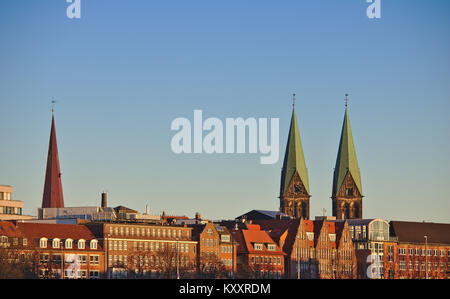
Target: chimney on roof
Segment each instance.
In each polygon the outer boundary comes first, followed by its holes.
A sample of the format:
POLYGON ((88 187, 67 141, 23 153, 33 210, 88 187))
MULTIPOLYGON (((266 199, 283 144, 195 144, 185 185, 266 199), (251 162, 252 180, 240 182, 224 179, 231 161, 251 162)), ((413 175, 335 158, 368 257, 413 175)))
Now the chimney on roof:
POLYGON ((150 214, 149 206, 148 204, 146 205, 145 214, 148 215, 150 214))
POLYGON ((195 217, 196 220, 201 220, 201 216, 199 212, 196 212, 195 217))
POLYGON ((105 192, 103 192, 101 198, 101 207, 103 208, 107 208, 107 193, 105 192))

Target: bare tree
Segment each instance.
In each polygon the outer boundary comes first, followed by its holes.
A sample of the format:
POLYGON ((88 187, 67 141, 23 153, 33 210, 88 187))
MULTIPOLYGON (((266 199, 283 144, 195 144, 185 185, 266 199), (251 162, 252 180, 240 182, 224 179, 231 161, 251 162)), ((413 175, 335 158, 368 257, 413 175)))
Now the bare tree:
POLYGON ((197 269, 198 269, 198 273, 199 278, 208 278, 210 279, 223 278, 227 277, 227 271, 225 266, 219 258, 216 253, 203 252, 200 257, 199 262, 197 269))
POLYGON ((38 278, 38 253, 34 250, 24 250, 21 248, 10 248, 0 247, 0 279, 29 279, 38 278))

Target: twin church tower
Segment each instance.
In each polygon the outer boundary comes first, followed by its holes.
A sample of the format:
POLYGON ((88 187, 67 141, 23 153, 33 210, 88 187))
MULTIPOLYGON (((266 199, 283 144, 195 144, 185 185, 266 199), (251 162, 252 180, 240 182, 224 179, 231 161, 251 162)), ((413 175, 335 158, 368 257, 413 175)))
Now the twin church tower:
MULTIPOLYGON (((345 114, 336 163, 333 176, 332 197, 332 215, 339 219, 351 219, 362 218, 362 190, 361 179, 352 134, 348 112, 348 99, 346 94, 345 114)), ((294 101, 293 110, 281 177, 280 192, 280 211, 295 218, 299 218, 310 219, 310 199, 311 195, 308 178, 308 173, 305 161, 295 110, 295 94, 294 101)))

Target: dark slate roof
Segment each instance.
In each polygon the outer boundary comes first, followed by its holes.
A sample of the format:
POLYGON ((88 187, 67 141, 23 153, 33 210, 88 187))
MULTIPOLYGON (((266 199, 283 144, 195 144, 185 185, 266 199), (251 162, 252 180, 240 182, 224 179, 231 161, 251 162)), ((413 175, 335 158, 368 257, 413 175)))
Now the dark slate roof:
POLYGON ((138 213, 137 211, 124 206, 118 206, 114 208, 114 211, 117 213, 138 213))
POLYGON ((437 223, 421 222, 390 221, 390 232, 391 236, 397 237, 399 243, 419 243, 424 244, 426 239, 423 237, 427 235, 428 243, 435 244, 450 244, 450 224, 437 223))
POLYGON ((240 216, 235 219, 239 219, 242 218, 245 216, 256 213, 260 214, 267 217, 267 218, 276 219, 278 215, 281 215, 283 217, 290 218, 290 216, 284 213, 278 211, 260 210, 253 210, 240 216))

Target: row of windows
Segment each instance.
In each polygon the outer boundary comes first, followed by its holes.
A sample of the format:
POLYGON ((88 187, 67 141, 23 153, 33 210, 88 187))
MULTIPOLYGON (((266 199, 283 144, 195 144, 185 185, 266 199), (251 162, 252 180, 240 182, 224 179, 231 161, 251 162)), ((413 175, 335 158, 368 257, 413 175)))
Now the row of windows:
MULTIPOLYGON (((175 251, 188 253, 191 247, 187 244, 181 242, 177 243, 173 242, 174 243, 156 242, 144 242, 132 241, 133 251, 163 251, 167 248, 170 248, 175 251)), ((108 250, 119 251, 128 251, 128 243, 132 242, 117 240, 109 240, 108 246, 108 250)), ((193 245, 192 248, 196 248, 193 245)))
MULTIPOLYGON (((0 245, 7 244, 9 240, 9 238, 6 236, 1 236, 0 239, 0 245)), ((19 244, 19 238, 15 237, 12 238, 12 243, 15 247, 16 246, 19 244)), ((27 240, 25 237, 23 240, 23 245, 26 246, 27 244, 27 240)))
MULTIPOLYGON (((264 245, 261 243, 255 243, 253 247, 254 247, 255 250, 262 250, 260 251, 264 250, 264 245)), ((274 244, 266 244, 267 250, 270 251, 276 251, 276 245, 274 244)))
POLYGON ((221 260, 223 264, 223 265, 228 266, 232 266, 232 259, 223 259, 221 260))
POLYGON ((4 206, 2 210, 1 210, 3 214, 14 215, 22 215, 22 208, 8 207, 4 206))
MULTIPOLYGON (((64 278, 67 279, 86 279, 87 277, 87 271, 85 270, 65 270, 64 274, 64 278)), ((89 279, 99 279, 99 271, 97 270, 91 270, 93 271, 89 271, 89 279)), ((46 278, 50 275, 49 271, 45 269, 41 269, 39 272, 39 277, 42 278, 46 278)), ((52 270, 52 271, 51 275, 55 278, 61 278, 61 270, 57 269, 56 270, 52 270)))
POLYGON ((270 257, 264 256, 266 257, 260 256, 252 256, 252 264, 264 264, 277 265, 281 265, 281 257, 270 257))
POLYGON ((263 270, 261 270, 256 272, 256 276, 262 278, 277 278, 277 279, 281 278, 282 274, 282 272, 281 271, 263 270))
MULTIPOLYGON (((80 265, 86 265, 87 263, 87 255, 73 254, 65 254, 64 257, 64 264, 70 264, 74 263, 80 265)), ((52 254, 51 259, 50 261, 50 255, 47 253, 43 253, 39 255, 39 262, 42 264, 47 264, 51 261, 52 263, 57 265, 63 263, 61 259, 62 255, 60 254, 52 254)), ((89 264, 92 265, 99 265, 99 255, 89 255, 89 264)))
POLYGON ((11 200, 11 193, 9 192, 0 192, 0 200, 11 200))
MULTIPOLYGON (((433 262, 435 263, 429 262, 428 265, 428 271, 433 271, 437 272, 439 271, 444 272, 445 270, 445 264, 443 263, 433 262)), ((420 263, 416 261, 415 263, 411 262, 410 260, 408 269, 410 270, 421 271, 426 271, 425 266, 426 268, 426 263, 424 262, 420 263)), ((399 270, 403 270, 403 271, 407 270, 406 262, 404 261, 400 261, 399 264, 399 270)), ((450 271, 450 262, 447 266, 450 271)))
MULTIPOLYGON (((413 255, 418 256, 425 256, 425 254, 426 250, 422 248, 423 249, 415 248, 408 248, 408 255, 413 256, 413 255)), ((445 257, 445 250, 432 249, 428 249, 427 252, 427 256, 438 256, 445 257)), ((399 255, 406 255, 407 249, 405 248, 399 248, 398 251, 399 255)), ((447 253, 448 256, 450 256, 450 250, 448 250, 447 253)))
MULTIPOLYGON (((163 266, 167 263, 167 259, 157 256, 145 256, 141 255, 139 256, 134 256, 130 257, 134 266, 163 266)), ((108 255, 108 264, 110 267, 115 265, 116 266, 126 266, 130 263, 128 255, 108 255)), ((180 266, 186 266, 194 264, 188 257, 184 256, 180 256, 178 259, 180 266)), ((169 258, 169 262, 175 267, 177 260, 176 258, 169 258)))
POLYGON ((221 253, 232 253, 232 246, 223 245, 222 247, 221 245, 221 253))
MULTIPOLYGON (((64 242, 64 248, 67 249, 72 249, 73 247, 73 240, 71 239, 66 239, 65 242, 57 238, 56 238, 52 240, 52 248, 57 249, 59 249, 64 242)), ((86 240, 82 239, 79 239, 77 243, 77 248, 80 249, 86 249, 86 240)), ((48 239, 46 238, 41 238, 40 241, 40 248, 47 248, 48 244, 48 239)), ((98 241, 96 240, 91 240, 90 243, 90 249, 97 249, 98 247, 98 241)))
POLYGON ((127 236, 146 237, 179 238, 185 237, 189 238, 189 230, 187 230, 183 233, 181 229, 166 228, 160 229, 162 228, 156 228, 124 227, 113 227, 111 226, 109 230, 110 237, 114 235, 117 236, 127 236))
POLYGON ((207 239, 203 238, 202 241, 202 246, 211 247, 218 246, 218 240, 216 239, 207 239))

